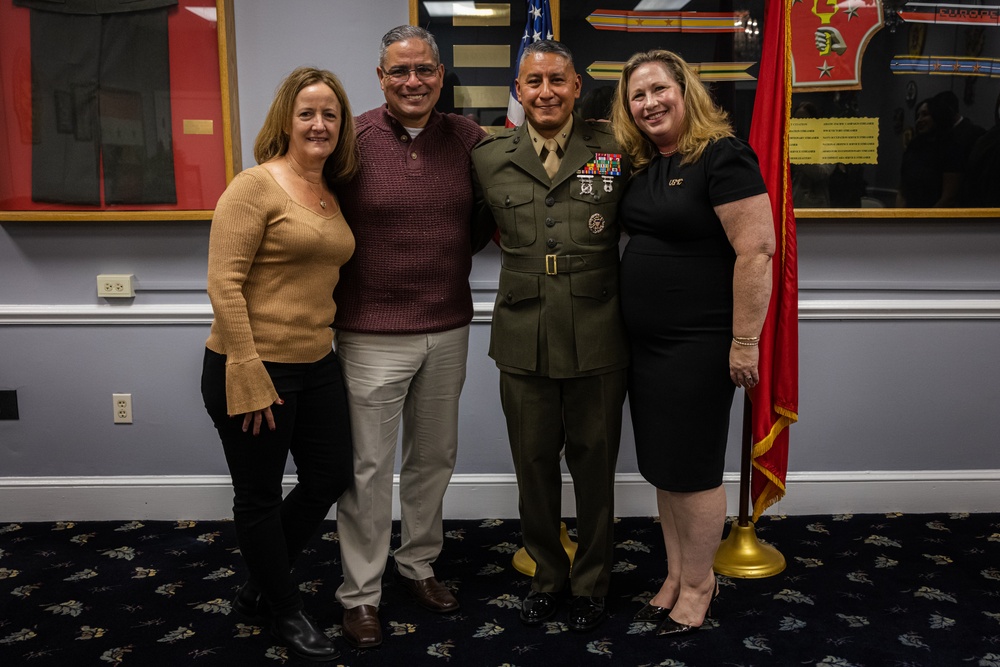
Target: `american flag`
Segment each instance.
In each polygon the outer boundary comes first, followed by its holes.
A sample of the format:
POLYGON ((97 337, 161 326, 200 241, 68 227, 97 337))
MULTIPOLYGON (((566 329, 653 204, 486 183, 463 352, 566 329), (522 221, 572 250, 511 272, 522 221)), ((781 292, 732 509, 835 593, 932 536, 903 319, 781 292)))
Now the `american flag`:
POLYGON ((517 57, 514 67, 514 75, 510 85, 508 106, 505 127, 514 127, 520 125, 524 120, 524 113, 522 105, 518 101, 514 83, 519 75, 519 67, 526 44, 545 39, 552 39, 554 35, 549 0, 527 0, 527 14, 525 31, 520 41, 517 57))

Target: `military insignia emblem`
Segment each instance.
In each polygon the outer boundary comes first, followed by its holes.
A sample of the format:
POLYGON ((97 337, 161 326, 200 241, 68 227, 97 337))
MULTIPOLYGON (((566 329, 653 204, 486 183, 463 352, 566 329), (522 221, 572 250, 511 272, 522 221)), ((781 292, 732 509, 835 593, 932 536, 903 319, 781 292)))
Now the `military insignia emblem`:
POLYGON ((588 219, 588 229, 594 234, 598 234, 604 231, 606 224, 605 218, 600 213, 595 213, 588 219))
POLYGON ((589 162, 581 169, 577 171, 577 176, 581 183, 581 194, 593 194, 593 180, 595 176, 601 176, 603 183, 603 190, 608 193, 613 192, 614 181, 613 177, 621 175, 621 154, 596 153, 593 161, 589 162))
POLYGON ((871 39, 884 25, 883 2, 839 2, 835 0, 809 0, 795 3, 790 8, 792 67, 792 87, 797 90, 845 90, 861 88, 861 65, 864 53, 871 39))

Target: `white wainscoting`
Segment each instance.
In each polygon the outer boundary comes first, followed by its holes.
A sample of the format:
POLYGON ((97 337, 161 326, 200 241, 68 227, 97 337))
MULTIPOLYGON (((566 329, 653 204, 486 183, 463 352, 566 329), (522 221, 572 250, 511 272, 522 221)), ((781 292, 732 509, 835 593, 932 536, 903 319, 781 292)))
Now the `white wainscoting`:
MULTIPOLYGON (((132 477, 0 477, 0 522, 118 520, 210 520, 231 518, 231 485, 227 476, 140 476, 132 477)), ((853 471, 788 473, 786 497, 768 510, 767 514, 812 515, 879 513, 1000 512, 1000 470, 951 470, 947 471, 853 471)), ((445 499, 444 516, 449 519, 517 518, 517 485, 513 474, 455 474, 445 499)), ((616 515, 621 516, 654 516, 655 508, 653 489, 637 474, 619 474, 616 483, 616 515)), ((738 474, 727 474, 724 483, 729 500, 729 514, 738 512, 738 474)), ((563 515, 575 516, 572 484, 568 475, 564 475, 563 515)), ((398 498, 394 493, 393 516, 399 518, 398 498)), ((288 489, 294 478, 285 479, 288 489)))
MULTIPOLYGON (((211 305, 204 304, 112 305, 72 305, 0 304, 0 325, 147 325, 210 324, 212 320, 211 305)), ((834 300, 829 299, 799 298, 799 320, 911 320, 1000 319, 1000 299, 992 298, 973 299, 951 298, 845 299, 834 300)), ((493 301, 476 301, 474 305, 474 322, 491 322, 493 301)))

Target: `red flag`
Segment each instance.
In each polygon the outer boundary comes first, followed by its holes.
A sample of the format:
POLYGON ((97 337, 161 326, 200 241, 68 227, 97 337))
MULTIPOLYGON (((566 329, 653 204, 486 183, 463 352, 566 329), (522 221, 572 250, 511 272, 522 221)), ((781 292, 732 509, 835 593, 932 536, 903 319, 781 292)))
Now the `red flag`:
POLYGON ((751 483, 752 520, 756 520, 764 510, 784 496, 788 453, 788 426, 798 420, 798 319, 797 252, 788 156, 788 131, 791 97, 790 38, 790 10, 793 0, 768 0, 765 4, 762 54, 749 140, 758 157, 771 202, 777 243, 777 250, 772 261, 772 292, 767 316, 761 333, 759 366, 760 382, 751 392, 753 441, 751 483))

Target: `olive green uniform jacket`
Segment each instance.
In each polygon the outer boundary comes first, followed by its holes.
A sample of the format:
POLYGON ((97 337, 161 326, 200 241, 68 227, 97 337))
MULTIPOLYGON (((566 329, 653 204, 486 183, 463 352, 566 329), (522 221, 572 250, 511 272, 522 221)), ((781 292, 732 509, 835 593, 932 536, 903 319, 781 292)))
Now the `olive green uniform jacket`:
POLYGON ((502 371, 562 378, 593 375, 628 367, 628 349, 620 312, 618 282, 618 246, 621 233, 616 210, 626 182, 627 165, 606 124, 584 121, 576 116, 557 175, 549 180, 524 124, 483 140, 473 151, 472 158, 480 195, 485 202, 480 215, 492 216, 499 229, 502 259, 489 353, 502 371), (597 153, 619 155, 622 175, 611 177, 611 192, 607 192, 601 175, 593 176, 591 194, 576 173, 594 162, 597 153))

